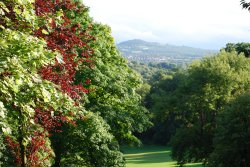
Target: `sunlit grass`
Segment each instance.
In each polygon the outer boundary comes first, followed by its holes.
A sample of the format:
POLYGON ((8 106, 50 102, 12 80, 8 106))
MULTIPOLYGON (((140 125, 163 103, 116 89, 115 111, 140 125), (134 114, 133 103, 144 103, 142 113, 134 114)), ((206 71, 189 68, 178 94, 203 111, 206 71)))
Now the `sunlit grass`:
MULTIPOLYGON (((171 159, 171 152, 169 148, 168 147, 160 146, 145 146, 143 147, 137 148, 123 147, 122 151, 123 150, 125 154, 126 163, 126 167, 177 167, 176 162, 171 159)), ((184 166, 195 167, 201 167, 201 164, 199 163, 191 163, 193 164, 188 164, 184 166)))

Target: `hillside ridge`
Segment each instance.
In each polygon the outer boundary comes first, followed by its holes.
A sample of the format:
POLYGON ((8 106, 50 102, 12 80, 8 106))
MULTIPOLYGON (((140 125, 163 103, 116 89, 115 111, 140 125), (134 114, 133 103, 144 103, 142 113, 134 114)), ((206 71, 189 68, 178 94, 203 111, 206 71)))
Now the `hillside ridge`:
POLYGON ((216 53, 219 51, 191 47, 187 46, 179 46, 168 44, 162 44, 155 42, 149 42, 139 39, 135 39, 131 40, 128 40, 117 44, 117 46, 122 55, 130 61, 134 61, 146 63, 151 62, 167 62, 179 64, 188 63, 196 59, 200 59, 205 56, 211 55, 216 53))

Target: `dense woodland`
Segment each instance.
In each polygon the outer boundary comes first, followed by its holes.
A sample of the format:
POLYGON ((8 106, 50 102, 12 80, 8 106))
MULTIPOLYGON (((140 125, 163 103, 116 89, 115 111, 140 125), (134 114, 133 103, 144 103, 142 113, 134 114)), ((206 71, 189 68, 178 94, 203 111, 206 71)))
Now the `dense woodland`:
MULTIPOLYGON (((117 49, 109 27, 95 22, 89 15, 88 8, 79 0, 0 0, 0 7, 0 166, 39 167, 81 166, 92 167, 122 167, 126 165, 120 146, 125 145, 158 144, 171 146, 173 159, 177 160, 179 167, 189 162, 202 162, 204 166, 219 167, 250 167, 250 44, 246 43, 228 44, 217 54, 195 61, 185 66, 166 63, 154 63, 144 64, 125 60, 117 49)), ((241 0, 242 7, 249 9, 250 4, 241 0)))

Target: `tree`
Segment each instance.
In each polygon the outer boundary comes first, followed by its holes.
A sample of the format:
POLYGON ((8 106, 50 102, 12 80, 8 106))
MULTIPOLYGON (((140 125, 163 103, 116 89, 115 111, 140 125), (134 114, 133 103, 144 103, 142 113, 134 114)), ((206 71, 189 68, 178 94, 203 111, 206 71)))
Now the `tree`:
POLYGON ((109 132, 110 128, 106 122, 99 116, 94 113, 88 112, 83 119, 79 118, 76 122, 77 126, 69 124, 65 124, 62 133, 56 133, 51 137, 52 139, 51 141, 57 156, 55 161, 59 161, 54 164, 54 166, 67 166, 69 165, 76 166, 101 167, 99 166, 108 167, 112 166, 117 167, 123 167, 125 164, 122 154, 119 150, 119 146, 113 135, 109 132))
POLYGON ((169 141, 171 137, 175 132, 175 131, 178 126, 178 121, 175 120, 175 111, 176 105, 178 101, 178 98, 176 94, 176 89, 178 85, 181 80, 181 72, 177 72, 176 74, 168 75, 161 75, 157 77, 153 77, 152 80, 153 82, 150 93, 147 96, 145 100, 145 104, 146 104, 150 112, 151 118, 154 125, 152 128, 151 128, 145 133, 143 135, 144 138, 148 138, 148 142, 149 140, 155 144, 161 144, 166 145, 169 141), (154 78, 159 78, 157 79, 154 78))
POLYGON ((184 79, 178 87, 178 94, 177 99, 179 100, 177 105, 176 118, 182 121, 182 126, 176 133, 172 140, 172 151, 173 158, 177 159, 178 163, 182 165, 187 162, 200 161, 207 163, 208 158, 213 149, 213 138, 215 133, 216 123, 216 117, 224 108, 228 103, 236 97, 249 89, 250 74, 250 63, 249 59, 244 57, 242 54, 238 56, 236 52, 229 52, 221 51, 218 55, 205 58, 200 62, 195 62, 191 65, 189 67, 185 74, 184 79))
MULTIPOLYGON (((53 1, 49 0, 45 1, 41 0, 36 0, 36 14, 46 22, 39 29, 34 32, 36 36, 44 38, 47 42, 47 46, 50 50, 57 51, 63 56, 63 62, 57 61, 55 64, 43 67, 40 71, 40 73, 44 79, 51 81, 60 86, 61 90, 75 100, 76 106, 86 103, 86 95, 89 91, 88 88, 91 81, 89 77, 88 73, 94 73, 93 66, 94 63, 91 57, 93 50, 90 44, 94 41, 94 37, 90 34, 93 28, 93 21, 88 14, 88 8, 83 5, 80 1, 53 1), (76 81, 80 78, 81 82, 76 81)), ((122 166, 123 162, 122 155, 119 151, 116 141, 113 140, 108 127, 101 117, 93 116, 96 119, 89 119, 93 121, 91 123, 86 119, 80 119, 87 117, 91 113, 87 113, 75 118, 77 125, 75 126, 64 124, 60 128, 55 127, 56 131, 60 131, 62 133, 53 133, 50 139, 56 156, 54 166, 67 165, 78 165, 82 163, 88 166, 97 166, 101 164, 104 166, 122 166), (90 132, 89 135, 84 135, 88 128, 90 132), (99 138, 92 139, 90 135, 97 136, 99 138), (99 124, 103 125, 101 133, 99 124), (95 154, 92 152, 95 147, 95 154), (100 140, 104 142, 95 142, 100 140), (115 145, 112 147, 109 145, 115 145)), ((98 112, 93 110, 87 112, 98 112)), ((94 78, 99 77, 94 75, 94 78)))
POLYGON ((88 9, 78 1, 68 0, 45 0, 30 0, 24 1, 8 0, 0 3, 1 42, 0 73, 1 80, 0 85, 0 105, 1 109, 0 124, 2 130, 0 138, 5 143, 0 148, 5 153, 3 157, 9 153, 15 157, 15 163, 9 165, 17 164, 21 166, 41 166, 80 165, 76 162, 81 162, 88 166, 124 166, 124 161, 120 152, 117 141, 138 141, 131 132, 144 130, 150 123, 146 114, 146 109, 141 105, 140 96, 134 91, 140 86, 140 78, 127 65, 125 60, 119 55, 110 35, 110 30, 105 26, 94 23, 88 15, 88 9), (92 94, 88 96, 92 103, 87 103, 86 95, 90 90, 92 94), (82 104, 87 104, 88 112, 83 109, 82 104), (98 70, 92 70, 95 62, 98 70), (96 41, 92 34, 97 36, 100 40, 96 41), (91 80, 96 81, 95 84, 90 85, 91 80), (90 57, 95 49, 95 56, 90 57), (99 81, 106 83, 99 86, 99 81), (6 146, 10 151, 6 152, 6 146), (119 73, 124 74, 119 77, 119 73), (71 136, 75 140, 70 140, 71 136))
POLYGON ((246 2, 245 0, 241 0, 240 3, 242 5, 243 9, 246 9, 250 11, 250 2, 246 2))
MULTIPOLYGON (((70 27, 68 21, 65 16, 69 13, 63 13, 52 8, 56 6, 68 9, 72 9, 75 5, 69 2, 54 2, 60 4, 53 4, 52 1, 36 1, 36 7, 38 18, 34 15, 32 1, 18 2, 9 0, 4 3, 0 2, 1 12, 1 45, 1 62, 0 67, 1 80, 0 85, 1 89, 0 93, 1 114, 0 121, 1 129, 4 135, 1 134, 1 140, 4 140, 5 145, 1 146, 2 153, 6 153, 1 160, 6 164, 13 166, 17 164, 21 166, 49 166, 53 163, 54 151, 57 153, 56 146, 53 140, 56 136, 60 136, 62 141, 65 137, 57 133, 67 129, 62 128, 68 125, 73 132, 83 132, 87 129, 90 131, 88 137, 83 136, 84 142, 81 146, 89 146, 84 155, 82 153, 84 148, 75 143, 73 144, 78 146, 78 150, 71 150, 71 155, 66 154, 67 158, 71 157, 71 163, 75 155, 79 156, 86 161, 88 166, 95 166, 95 163, 102 164, 108 166, 120 166, 123 162, 122 155, 118 150, 118 146, 114 142, 106 124, 101 118, 90 114, 83 114, 81 104, 75 102, 81 92, 87 91, 81 85, 72 85, 74 78, 74 74, 77 66, 76 63, 83 64, 82 61, 87 61, 88 53, 89 49, 81 39, 89 37, 85 33, 81 35, 72 33, 79 33, 85 30, 70 22, 74 26, 70 27), (72 53, 79 46, 83 48, 76 51, 84 58, 78 58, 76 62, 72 58, 72 53), (88 155, 93 151, 89 148, 96 148, 96 154, 101 154, 95 161, 90 161, 95 155, 88 155), (52 27, 48 26, 49 21, 45 14, 49 5, 49 15, 52 19, 52 27), (35 29, 35 35, 44 38, 47 42, 47 47, 44 41, 31 36, 35 29), (6 162, 10 155, 14 156, 16 162, 6 162), (75 123, 76 120, 79 125, 76 129, 72 128, 75 123), (26 11, 26 15, 22 15, 21 10, 26 11), (84 117, 88 115, 89 119, 79 119, 84 117), (54 27, 53 21, 60 27, 54 27), (76 45, 68 43, 74 41, 76 45), (93 140, 90 136, 97 136, 93 140), (50 139, 52 142, 52 149, 50 146, 50 139), (36 30, 38 24, 40 29, 36 30), (57 29, 55 33, 52 28, 57 29), (64 45, 59 42, 63 40, 64 45), (6 151, 7 146, 10 152, 6 151), (78 154, 81 147, 81 154, 78 154), (44 79, 54 82, 54 84, 44 79), (49 51, 44 48, 53 50, 49 51), (47 4, 39 8, 43 4, 47 4), (43 76, 41 78, 38 73, 43 76)), ((72 144, 71 140, 66 140, 68 145, 72 144)), ((82 6, 78 4, 79 7, 82 11, 82 6)), ((74 133, 73 137, 78 137, 74 133)), ((78 133, 79 137, 83 133, 78 133)), ((70 152, 69 148, 65 152, 70 152)))
POLYGON ((230 52, 236 51, 238 54, 243 53, 245 53, 243 54, 247 57, 250 57, 250 43, 238 43, 234 44, 232 43, 228 43, 226 46, 225 51, 230 52))
MULTIPOLYGON (((81 85, 74 82, 77 69, 82 68, 86 68, 89 61, 89 57, 93 51, 87 43, 94 38, 89 35, 87 29, 89 28, 84 26, 87 23, 81 25, 81 20, 84 15, 86 11, 86 7, 81 4, 80 2, 71 0, 66 1, 40 0, 35 0, 35 9, 37 17, 42 20, 39 24, 39 29, 34 29, 34 35, 38 37, 43 38, 47 43, 47 48, 50 50, 59 52, 62 56, 61 60, 57 59, 53 65, 52 64, 45 66, 40 69, 40 74, 43 78, 52 82, 60 86, 60 88, 63 92, 68 94, 72 98, 76 101, 81 98, 81 95, 89 91, 81 85)), ((86 26, 90 26, 88 22, 86 26)))
MULTIPOLYGON (((8 146, 13 152, 17 162, 21 166, 28 166, 34 163, 39 167, 40 163, 48 164, 50 158, 53 153, 49 146, 49 141, 47 140, 48 134, 46 130, 42 128, 43 127, 35 122, 35 109, 40 108, 47 110, 53 109, 57 115, 57 112, 64 113, 70 112, 75 113, 81 110, 79 107, 74 107, 74 102, 67 96, 59 92, 56 86, 50 82, 41 79, 41 78, 38 74, 38 70, 41 66, 52 62, 57 55, 44 49, 44 41, 22 33, 6 29, 2 29, 0 34, 1 38, 0 57, 1 62, 0 66, 1 72, 0 92, 1 98, 0 97, 1 109, 1 125, 2 131, 6 136, 6 141, 8 146)), ((71 118, 69 116, 66 120, 71 118)))
POLYGON ((93 48, 94 52, 92 59, 95 64, 95 68, 91 71, 83 70, 78 71, 77 82, 85 83, 85 78, 81 77, 82 76, 90 78, 91 82, 88 88, 95 91, 89 91, 88 98, 89 102, 86 105, 86 109, 99 114, 110 126, 110 131, 120 143, 140 142, 133 134, 133 132, 141 132, 147 128, 150 124, 149 119, 147 115, 147 111, 141 103, 141 96, 135 91, 141 86, 141 79, 138 74, 129 68, 126 61, 119 53, 115 45, 113 37, 111 35, 111 31, 109 27, 98 23, 94 23, 91 31, 91 35, 96 37, 97 40, 90 43, 91 48, 93 48))
POLYGON ((215 134, 214 145, 215 148, 209 159, 209 166, 214 167, 236 167, 234 166, 248 167, 250 164, 250 153, 249 155, 250 147, 250 140, 249 142, 250 134, 250 92, 243 94, 238 97, 229 104, 225 108, 223 112, 219 114, 217 121, 218 126, 215 134))
POLYGON ((35 15, 34 14, 33 0, 20 1, 14 0, 7 0, 3 1, 0 1, 0 22, 1 28, 7 28, 13 30, 29 33, 31 33, 34 28, 37 28, 37 19, 35 15))

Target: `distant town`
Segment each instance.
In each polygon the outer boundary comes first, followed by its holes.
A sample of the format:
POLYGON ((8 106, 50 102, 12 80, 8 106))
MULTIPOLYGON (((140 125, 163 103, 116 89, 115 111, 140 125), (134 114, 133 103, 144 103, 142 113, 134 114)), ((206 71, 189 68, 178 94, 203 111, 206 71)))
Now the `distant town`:
POLYGON ((136 39, 132 40, 131 40, 119 43, 117 46, 122 55, 130 61, 135 61, 144 63, 155 62, 167 62, 177 64, 182 64, 189 63, 194 60, 197 59, 201 59, 202 57, 212 55, 218 52, 219 51, 213 50, 207 50, 198 48, 194 48, 186 46, 177 46, 166 44, 162 44, 154 42, 147 42, 142 40, 136 39))

